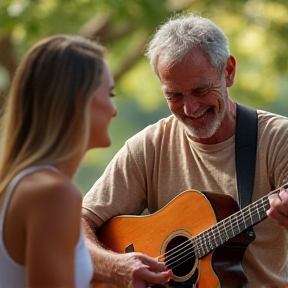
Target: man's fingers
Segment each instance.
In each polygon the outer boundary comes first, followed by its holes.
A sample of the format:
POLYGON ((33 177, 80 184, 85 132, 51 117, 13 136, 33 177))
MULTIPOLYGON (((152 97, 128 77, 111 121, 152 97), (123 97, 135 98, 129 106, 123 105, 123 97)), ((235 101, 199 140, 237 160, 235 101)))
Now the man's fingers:
POLYGON ((167 271, 167 269, 164 262, 160 262, 156 259, 149 257, 145 255, 142 255, 138 257, 142 262, 143 263, 149 266, 151 271, 160 272, 167 271))
POLYGON ((133 278, 131 283, 131 287, 134 288, 142 288, 144 284, 142 283, 146 283, 144 287, 148 287, 150 283, 151 284, 159 284, 163 286, 167 286, 166 285, 169 281, 171 277, 171 271, 167 270, 167 269, 164 262, 158 262, 157 260, 146 255, 141 253, 136 253, 136 258, 141 261, 141 265, 138 265, 137 269, 134 270, 133 274, 133 278))
POLYGON ((271 217, 276 220, 279 224, 288 230, 288 216, 283 213, 279 210, 273 207, 267 211, 267 215, 270 217, 271 217))
MULTIPOLYGON (((148 287, 148 283, 157 284, 159 284, 165 286, 169 281, 171 277, 171 273, 170 271, 158 272, 151 271, 151 270, 146 268, 142 268, 137 271, 135 271, 135 272, 132 283, 134 282, 134 279, 143 279, 147 285, 148 287)), ((135 288, 138 288, 138 286, 136 287, 135 285, 135 288)), ((140 284, 139 288, 141 286, 140 284)), ((140 283, 142 282, 137 282, 140 283)))

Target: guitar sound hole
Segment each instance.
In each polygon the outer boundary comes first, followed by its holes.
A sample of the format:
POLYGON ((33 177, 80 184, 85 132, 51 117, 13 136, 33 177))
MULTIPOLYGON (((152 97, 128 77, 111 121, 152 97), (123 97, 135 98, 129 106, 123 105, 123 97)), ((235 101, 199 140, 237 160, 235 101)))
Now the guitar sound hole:
POLYGON ((171 269, 174 275, 179 277, 183 277, 190 273, 194 266, 196 260, 193 247, 191 243, 186 236, 177 236, 172 239, 168 244, 166 250, 166 255, 165 262, 168 269, 171 269))

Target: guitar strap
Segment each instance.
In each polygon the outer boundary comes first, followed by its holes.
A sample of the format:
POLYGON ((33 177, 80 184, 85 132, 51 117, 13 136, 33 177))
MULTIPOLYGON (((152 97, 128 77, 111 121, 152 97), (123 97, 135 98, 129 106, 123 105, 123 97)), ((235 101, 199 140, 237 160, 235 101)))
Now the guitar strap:
MULTIPOLYGON (((253 191, 256 161, 257 142, 258 128, 258 118, 257 111, 252 108, 243 106, 237 103, 236 104, 236 123, 235 146, 236 175, 237 179, 237 184, 239 205, 241 209, 250 204, 251 202, 253 191)), ((251 227, 248 232, 249 237, 255 237, 252 227, 251 227)))

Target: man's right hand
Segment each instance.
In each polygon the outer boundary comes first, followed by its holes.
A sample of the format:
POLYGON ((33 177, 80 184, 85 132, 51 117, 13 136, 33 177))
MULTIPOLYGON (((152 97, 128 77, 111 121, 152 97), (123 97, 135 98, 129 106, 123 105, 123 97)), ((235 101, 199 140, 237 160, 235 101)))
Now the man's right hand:
POLYGON ((157 260, 150 257, 144 254, 136 252, 124 254, 119 254, 115 259, 115 263, 112 269, 112 277, 114 283, 124 283, 118 287, 145 288, 150 284, 156 284, 164 286, 169 282, 171 273, 165 266, 164 262, 158 262, 157 260))
POLYGON ((94 276, 92 282, 95 288, 105 287, 110 288, 114 287, 125 288, 145 288, 150 284, 156 284, 164 286, 164 288, 169 281, 171 276, 171 271, 166 268, 164 262, 159 262, 155 259, 139 252, 132 252, 123 254, 110 251, 104 248, 97 238, 95 233, 96 229, 96 226, 92 220, 88 218, 87 215, 83 218, 83 225, 87 246, 91 256, 94 268, 94 276), (96 284, 100 282, 108 283, 105 286, 96 284))

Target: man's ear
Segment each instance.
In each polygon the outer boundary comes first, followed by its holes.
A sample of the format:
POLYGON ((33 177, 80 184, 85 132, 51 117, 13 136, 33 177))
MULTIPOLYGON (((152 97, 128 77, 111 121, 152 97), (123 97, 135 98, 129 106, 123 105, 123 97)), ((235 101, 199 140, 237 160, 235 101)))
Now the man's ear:
POLYGON ((231 55, 230 55, 227 60, 227 61, 224 72, 226 81, 226 85, 227 87, 231 87, 234 83, 235 74, 236 70, 236 59, 231 55))

